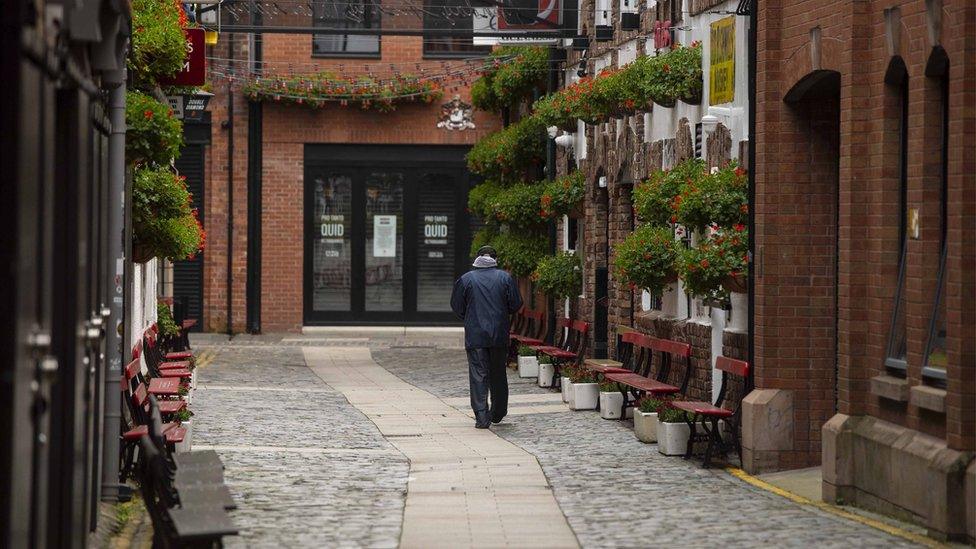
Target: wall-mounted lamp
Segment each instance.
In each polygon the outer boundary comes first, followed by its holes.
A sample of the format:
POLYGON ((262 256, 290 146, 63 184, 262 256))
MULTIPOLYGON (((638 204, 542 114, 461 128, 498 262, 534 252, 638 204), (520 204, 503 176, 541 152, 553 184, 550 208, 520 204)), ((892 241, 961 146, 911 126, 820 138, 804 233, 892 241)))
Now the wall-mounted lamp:
POLYGON ((560 147, 567 149, 573 149, 575 139, 574 138, 573 134, 568 133, 564 133, 554 139, 555 144, 560 147))
POLYGON ((558 133, 558 127, 556 126, 548 126, 547 129, 548 136, 551 138, 556 138, 556 137, 558 133))
POLYGON ((600 176, 598 180, 598 187, 601 188, 607 188, 607 177, 605 176, 600 176))

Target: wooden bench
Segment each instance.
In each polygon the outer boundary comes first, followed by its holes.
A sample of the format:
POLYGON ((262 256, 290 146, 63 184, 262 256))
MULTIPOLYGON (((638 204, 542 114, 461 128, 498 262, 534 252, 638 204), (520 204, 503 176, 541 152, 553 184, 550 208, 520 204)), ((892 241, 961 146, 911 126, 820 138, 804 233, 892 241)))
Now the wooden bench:
POLYGON ((545 329, 544 311, 527 309, 522 308, 515 316, 510 332, 509 361, 514 361, 518 354, 519 347, 523 345, 541 345, 544 343, 545 329))
POLYGON ((690 360, 691 348, 690 344, 661 339, 638 333, 628 337, 632 342, 632 360, 633 371, 607 373, 604 379, 619 383, 623 399, 621 418, 626 417, 626 408, 633 405, 641 396, 648 394, 660 397, 685 393, 691 372, 690 360), (669 383, 675 359, 684 364, 684 372, 678 385, 669 383))
POLYGON ((158 339, 156 326, 155 324, 143 333, 143 349, 145 361, 150 374, 154 378, 178 378, 182 380, 189 380, 192 376, 192 362, 188 360, 178 360, 168 361, 165 357, 169 354, 163 350, 162 341, 158 339))
POLYGON ((637 369, 634 364, 634 360, 635 356, 634 351, 635 345, 639 340, 640 333, 633 331, 628 331, 618 335, 616 348, 617 350, 616 356, 620 360, 590 358, 586 358, 583 363, 584 368, 604 376, 610 373, 634 373, 637 369))
POLYGON ((675 401, 671 403, 673 407, 687 412, 686 420, 690 428, 690 434, 685 459, 692 458, 694 443, 707 441, 703 462, 704 468, 709 466, 713 451, 718 450, 725 456, 729 448, 720 431, 719 421, 724 420, 731 437, 731 444, 737 452, 741 461, 741 448, 738 438, 738 427, 741 403, 744 393, 745 381, 749 373, 749 363, 719 355, 716 360, 716 369, 722 371, 721 384, 714 404, 703 401, 675 401), (742 390, 735 394, 730 389, 730 377, 740 378, 742 390), (697 427, 700 423, 702 432, 698 432, 697 427))
POLYGON ((226 510, 235 506, 223 480, 222 465, 218 460, 213 464, 210 452, 200 453, 201 463, 194 464, 193 460, 182 463, 163 441, 160 434, 162 430, 159 412, 154 399, 150 397, 152 413, 150 432, 140 438, 139 445, 140 453, 138 477, 143 499, 153 523, 154 547, 174 548, 181 547, 220 547, 224 536, 237 535, 238 531, 226 510))
POLYGON ((567 318, 556 321, 562 345, 547 346, 543 345, 537 346, 529 346, 539 355, 544 355, 550 358, 554 371, 553 388, 559 388, 561 383, 561 370, 564 365, 571 362, 580 365, 584 357, 588 343, 588 335, 590 324, 582 321, 572 320, 567 318))

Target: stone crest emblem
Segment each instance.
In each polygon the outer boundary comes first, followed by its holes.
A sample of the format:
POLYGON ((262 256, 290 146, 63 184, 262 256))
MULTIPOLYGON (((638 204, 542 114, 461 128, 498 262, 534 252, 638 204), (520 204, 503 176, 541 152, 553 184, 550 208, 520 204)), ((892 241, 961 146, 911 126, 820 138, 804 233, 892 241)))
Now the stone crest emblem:
POLYGON ((461 101, 459 95, 454 95, 452 100, 442 105, 440 119, 437 124, 437 127, 451 131, 460 131, 468 129, 473 129, 476 127, 472 120, 472 106, 461 101))

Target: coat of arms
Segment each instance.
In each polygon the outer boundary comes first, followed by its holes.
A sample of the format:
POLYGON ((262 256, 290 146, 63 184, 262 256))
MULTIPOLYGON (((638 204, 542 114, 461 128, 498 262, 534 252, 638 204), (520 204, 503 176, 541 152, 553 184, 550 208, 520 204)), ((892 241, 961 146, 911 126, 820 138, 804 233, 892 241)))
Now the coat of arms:
POLYGON ((454 95, 452 100, 442 105, 442 112, 437 127, 453 131, 457 130, 474 129, 475 125, 472 120, 472 106, 461 101, 459 95, 454 95))

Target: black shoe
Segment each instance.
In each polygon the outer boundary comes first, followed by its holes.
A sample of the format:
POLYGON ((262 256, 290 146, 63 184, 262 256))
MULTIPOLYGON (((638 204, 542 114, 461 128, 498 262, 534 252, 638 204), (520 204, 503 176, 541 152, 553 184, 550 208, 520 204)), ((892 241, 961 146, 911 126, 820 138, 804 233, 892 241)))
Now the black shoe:
POLYGON ((476 423, 475 427, 478 429, 489 429, 490 425, 491 424, 480 424, 476 423))
POLYGON ((492 419, 492 423, 498 424, 499 423, 504 419, 504 415, 500 417, 494 418, 492 419))

